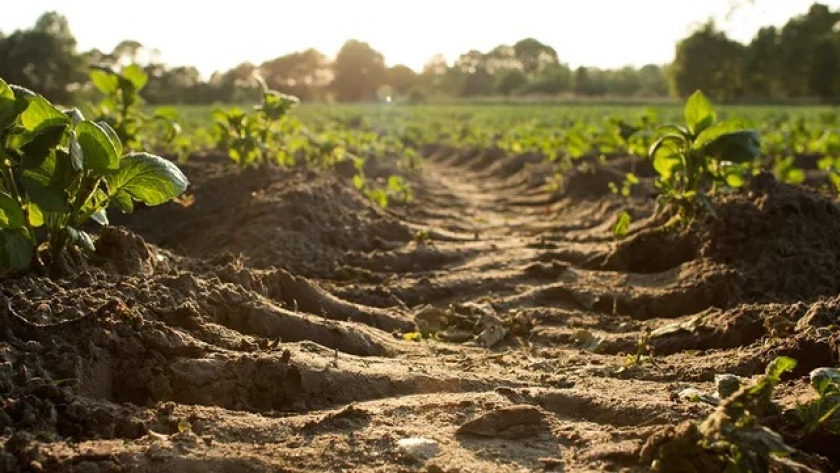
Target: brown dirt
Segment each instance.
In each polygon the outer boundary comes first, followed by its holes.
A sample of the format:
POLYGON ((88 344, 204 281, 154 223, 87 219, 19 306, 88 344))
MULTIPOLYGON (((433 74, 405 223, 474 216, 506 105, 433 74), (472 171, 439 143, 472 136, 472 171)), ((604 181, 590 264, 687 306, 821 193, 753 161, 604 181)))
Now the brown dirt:
MULTIPOLYGON (((422 171, 412 176, 418 199, 406 208, 378 209, 360 197, 343 176, 303 170, 238 171, 212 157, 198 158, 186 166, 195 203, 142 209, 101 233, 97 252, 83 269, 62 278, 24 277, 2 281, 0 312, 0 471, 147 472, 392 471, 457 472, 512 471, 649 471, 652 445, 667 445, 672 453, 696 433, 680 422, 709 416, 713 407, 679 401, 675 393, 690 387, 712 392, 714 374, 759 375, 773 357, 784 354, 798 358, 799 370, 779 389, 782 403, 789 405, 807 393, 802 376, 816 366, 836 365, 840 339, 819 329, 837 325, 840 312, 840 226, 836 204, 816 194, 760 177, 747 192, 719 199, 719 219, 700 222, 679 234, 653 230, 650 198, 641 194, 626 200, 608 194, 602 176, 621 175, 606 166, 590 184, 581 176, 568 192, 551 195, 542 187, 546 170, 529 155, 507 160, 497 150, 461 152, 435 147, 422 171), (438 314, 423 323, 453 323, 447 334, 468 338, 484 324, 508 334, 491 345, 403 340, 417 314, 438 314), (653 328, 654 363, 628 364, 626 358, 647 328, 653 328), (637 218, 627 241, 614 242, 609 227, 623 208, 637 218), (429 240, 413 239, 417 231, 428 231, 429 240), (427 305, 452 311, 418 310, 427 305)), ((822 444, 807 448, 830 457, 833 450, 822 444)), ((702 457, 696 465, 715 469, 715 458, 702 457)))

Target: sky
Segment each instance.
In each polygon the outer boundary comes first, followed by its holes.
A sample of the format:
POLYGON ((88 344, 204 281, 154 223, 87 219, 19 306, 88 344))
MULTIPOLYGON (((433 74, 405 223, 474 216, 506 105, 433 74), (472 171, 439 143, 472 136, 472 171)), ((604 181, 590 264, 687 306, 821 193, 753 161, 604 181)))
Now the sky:
MULTIPOLYGON (((364 40, 385 56, 387 65, 404 64, 419 71, 434 54, 441 53, 450 61, 472 48, 485 52, 500 44, 510 44, 531 36, 557 49, 560 61, 573 67, 582 66, 609 68, 671 62, 676 42, 712 16, 732 38, 746 43, 761 26, 784 24, 790 17, 807 12, 813 0, 748 0, 732 12, 732 0, 523 0, 508 1, 444 0, 403 1, 389 0, 149 0, 134 3, 111 0, 25 0, 0 15, 0 30, 9 35, 13 30, 31 27, 44 11, 56 11, 66 16, 81 51, 95 48, 110 52, 121 40, 130 39, 161 52, 160 60, 171 65, 195 65, 206 78, 215 70, 225 70, 244 61, 256 63, 311 46, 333 58, 346 39, 364 40)), ((840 0, 823 0, 834 9, 840 8, 840 0)))

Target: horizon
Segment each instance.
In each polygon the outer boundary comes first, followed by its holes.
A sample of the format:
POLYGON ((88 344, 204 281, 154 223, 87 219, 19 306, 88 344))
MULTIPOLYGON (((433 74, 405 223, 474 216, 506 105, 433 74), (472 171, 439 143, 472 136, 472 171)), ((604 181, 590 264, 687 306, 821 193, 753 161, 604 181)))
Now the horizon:
POLYGON ((501 44, 512 44, 521 39, 532 37, 554 48, 561 62, 573 67, 583 66, 607 69, 669 63, 673 58, 675 44, 710 17, 733 39, 746 43, 763 26, 780 26, 794 16, 802 14, 815 2, 840 9, 840 0, 826 2, 757 0, 732 8, 732 0, 713 0, 703 3, 678 0, 662 4, 656 0, 621 2, 617 0, 593 0, 571 8, 541 8, 539 0, 521 0, 513 11, 497 4, 476 6, 462 2, 431 0, 423 4, 400 5, 398 9, 382 0, 367 0, 351 3, 328 0, 314 0, 304 4, 282 5, 261 0, 239 0, 237 10, 231 10, 222 3, 210 3, 187 0, 166 4, 159 0, 147 0, 145 9, 136 11, 122 21, 119 12, 102 23, 103 11, 112 10, 104 0, 89 0, 82 3, 70 3, 60 0, 34 0, 20 5, 0 19, 0 31, 6 34, 33 26, 40 14, 54 10, 66 17, 81 52, 95 48, 108 52, 122 40, 134 40, 160 53, 159 60, 173 66, 195 66, 205 79, 215 71, 224 71, 244 62, 259 64, 267 60, 312 47, 332 58, 346 40, 355 39, 366 42, 384 55, 387 66, 404 64, 419 72, 425 63, 436 54, 442 54, 450 64, 461 54, 473 49, 485 52, 501 44), (186 27, 178 23, 196 11, 208 20, 186 27), (645 18, 669 18, 667 22, 657 21, 651 26, 644 25, 645 18), (295 19, 290 23, 275 19, 284 12, 295 19), (471 30, 466 35, 457 30, 464 27, 466 19, 471 30), (261 8, 268 10, 264 14, 254 15, 261 8))

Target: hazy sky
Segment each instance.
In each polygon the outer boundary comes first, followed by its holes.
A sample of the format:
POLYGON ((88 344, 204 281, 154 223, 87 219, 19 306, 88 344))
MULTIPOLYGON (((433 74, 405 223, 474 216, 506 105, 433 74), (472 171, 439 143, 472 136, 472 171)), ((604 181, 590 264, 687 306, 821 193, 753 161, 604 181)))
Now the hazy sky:
MULTIPOLYGON (((676 41, 688 34, 696 25, 710 17, 717 18, 721 27, 737 40, 748 41, 759 27, 772 24, 781 25, 792 16, 806 12, 813 0, 755 0, 751 6, 748 1, 727 18, 732 0, 516 0, 512 1, 442 0, 405 1, 397 0, 155 0, 128 2, 114 0, 23 0, 4 10, 0 19, 0 30, 8 34, 16 29, 30 27, 43 11, 54 10, 66 15, 82 50, 93 48, 109 51, 122 39, 132 39, 162 52, 161 60, 170 64, 196 65, 205 76, 215 70, 226 69, 246 60, 254 63, 312 46, 333 57, 345 40, 352 38, 366 41, 385 55, 387 64, 404 63, 418 71, 434 53, 443 53, 450 61, 471 48, 486 51, 502 43, 510 44, 525 37, 534 37, 556 49, 562 62, 575 66, 613 67, 671 62, 676 41)), ((821 2, 840 9, 840 0, 828 0, 821 2)))

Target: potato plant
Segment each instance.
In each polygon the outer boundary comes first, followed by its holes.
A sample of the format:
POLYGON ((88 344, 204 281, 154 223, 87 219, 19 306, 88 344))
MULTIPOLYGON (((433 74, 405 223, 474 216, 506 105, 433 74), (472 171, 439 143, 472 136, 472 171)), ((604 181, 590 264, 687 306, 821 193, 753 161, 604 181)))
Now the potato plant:
POLYGON ((126 149, 135 150, 157 144, 167 146, 173 145, 178 146, 179 156, 184 152, 183 147, 179 146, 178 138, 183 142, 182 130, 178 122, 177 110, 170 107, 156 109, 150 118, 142 109, 144 102, 140 93, 148 82, 148 74, 138 65, 132 64, 117 71, 107 66, 93 66, 89 74, 90 81, 105 97, 93 108, 96 120, 108 123, 120 139, 126 149), (156 143, 158 136, 162 143, 156 143))
POLYGON ((269 163, 274 163, 287 166, 295 164, 294 156, 289 151, 285 141, 294 135, 299 124, 288 121, 288 112, 300 102, 296 97, 288 95, 269 89, 265 83, 261 81, 263 88, 261 104, 256 106, 251 114, 237 108, 213 111, 213 116, 219 133, 217 143, 218 147, 228 152, 232 160, 241 168, 269 163))
POLYGON ((658 201, 659 209, 675 210, 677 218, 689 221, 704 210, 715 213, 708 193, 723 185, 734 188, 744 185, 744 174, 750 164, 760 153, 760 138, 757 131, 743 129, 736 120, 719 122, 712 104, 699 89, 688 100, 684 109, 686 125, 666 125, 656 128, 661 135, 652 145, 648 154, 659 176, 655 183, 661 194, 658 201))
POLYGON ((94 250, 94 239, 82 228, 89 220, 105 226, 108 222, 106 210, 113 205, 123 212, 132 212, 135 200, 151 206, 167 202, 185 191, 189 183, 181 171, 172 163, 158 156, 142 152, 123 153, 123 144, 116 130, 108 122, 86 120, 78 109, 61 111, 43 97, 27 89, 9 85, 0 79, 0 234, 0 266, 8 270, 23 270, 33 265, 39 267, 52 265, 59 261, 67 245, 76 245, 88 250, 94 250))

